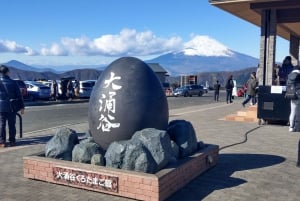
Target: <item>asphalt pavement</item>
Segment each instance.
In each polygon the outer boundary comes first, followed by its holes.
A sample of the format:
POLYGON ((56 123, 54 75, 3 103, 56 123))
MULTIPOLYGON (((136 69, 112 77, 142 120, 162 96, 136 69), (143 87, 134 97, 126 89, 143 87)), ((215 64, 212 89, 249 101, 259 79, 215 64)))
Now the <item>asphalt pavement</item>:
MULTIPOLYGON (((208 144, 216 144, 220 146, 219 161, 215 167, 199 176, 167 199, 167 201, 191 201, 202 200, 213 201, 220 200, 250 201, 254 200, 265 201, 269 200, 276 201, 295 201, 300 199, 300 168, 295 166, 298 159, 298 149, 299 133, 288 132, 288 127, 284 125, 260 125, 253 123, 225 121, 223 117, 243 109, 241 103, 242 99, 237 99, 231 104, 227 104, 223 101, 204 105, 197 105, 189 107, 170 110, 170 120, 179 119, 184 119, 192 123, 196 131, 198 140, 208 144)), ((17 139, 17 146, 0 149, 0 201, 30 201, 34 200, 57 201, 102 200, 121 201, 130 199, 60 185, 23 178, 23 156, 33 155, 44 150, 45 143, 55 134, 55 127, 34 132, 23 133, 23 139, 17 139)), ((88 130, 88 123, 80 123, 67 126, 82 135, 88 130)))

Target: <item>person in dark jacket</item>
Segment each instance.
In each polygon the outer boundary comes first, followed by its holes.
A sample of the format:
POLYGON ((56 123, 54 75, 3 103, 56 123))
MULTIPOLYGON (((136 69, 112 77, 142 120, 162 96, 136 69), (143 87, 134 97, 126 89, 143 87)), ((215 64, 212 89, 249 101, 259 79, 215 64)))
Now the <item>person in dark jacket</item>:
POLYGON ((54 81, 53 79, 50 89, 51 93, 50 91, 51 94, 50 95, 52 100, 56 101, 58 96, 58 85, 55 79, 54 81))
POLYGON ((284 60, 283 61, 282 65, 279 69, 278 76, 279 74, 279 80, 280 86, 285 86, 286 84, 287 78, 289 73, 290 75, 291 71, 293 71, 292 59, 291 56, 286 56, 284 60))
POLYGON ((245 99, 242 103, 242 104, 244 108, 246 104, 252 99, 252 104, 254 105, 256 103, 255 98, 256 92, 256 88, 258 85, 258 80, 256 78, 256 72, 252 72, 248 81, 247 82, 247 95, 245 99))
POLYGON ((9 70, 7 66, 1 65, 0 68, 0 122, 1 126, 0 131, 0 148, 6 147, 6 122, 8 122, 9 134, 9 145, 11 146, 15 146, 16 140, 15 135, 16 137, 16 111, 12 111, 11 103, 10 100, 15 99, 21 100, 22 101, 18 101, 19 106, 21 114, 24 114, 24 104, 22 95, 19 87, 16 81, 12 80, 9 76, 9 70))
POLYGON ((233 75, 230 75, 227 80, 226 83, 225 87, 226 89, 226 100, 227 104, 230 103, 234 102, 232 100, 232 94, 234 86, 233 77, 233 75))
POLYGON ((215 101, 219 101, 219 93, 221 85, 220 86, 218 79, 214 85, 214 99, 215 101))

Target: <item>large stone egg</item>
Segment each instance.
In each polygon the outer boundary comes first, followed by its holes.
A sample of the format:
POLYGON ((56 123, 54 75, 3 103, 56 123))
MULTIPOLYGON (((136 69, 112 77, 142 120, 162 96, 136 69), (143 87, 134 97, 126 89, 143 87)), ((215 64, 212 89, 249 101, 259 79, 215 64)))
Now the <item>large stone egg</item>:
POLYGON ((134 57, 124 57, 114 61, 104 70, 94 86, 90 99, 89 104, 88 118, 90 131, 96 143, 106 150, 112 141, 129 140, 135 132, 147 128, 155 128, 161 130, 165 130, 167 129, 169 113, 167 99, 161 84, 153 70, 144 62, 134 57))

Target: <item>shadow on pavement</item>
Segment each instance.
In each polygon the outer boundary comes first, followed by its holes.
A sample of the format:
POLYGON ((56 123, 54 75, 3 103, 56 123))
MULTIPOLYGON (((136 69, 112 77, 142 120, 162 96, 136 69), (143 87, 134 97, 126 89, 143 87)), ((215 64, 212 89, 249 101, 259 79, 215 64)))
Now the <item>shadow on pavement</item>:
POLYGON ((34 137, 26 138, 18 139, 16 145, 17 146, 36 145, 34 144, 44 144, 50 140, 53 136, 54 135, 50 135, 46 136, 34 137))
POLYGON ((284 162, 285 158, 278 156, 273 155, 255 154, 220 154, 218 162, 216 166, 196 178, 183 188, 178 191, 166 200, 169 201, 176 201, 180 198, 184 198, 185 201, 189 201, 202 200, 211 193, 216 190, 237 186, 247 182, 246 180, 238 178, 230 177, 234 172, 253 169, 262 168, 275 165, 284 162))
MULTIPOLYGON (((45 144, 54 136, 52 135, 49 135, 45 136, 40 136, 36 137, 22 138, 17 140, 16 145, 17 146, 35 145, 38 144, 45 144)), ((85 133, 77 133, 79 140, 87 138, 89 136, 85 133)))

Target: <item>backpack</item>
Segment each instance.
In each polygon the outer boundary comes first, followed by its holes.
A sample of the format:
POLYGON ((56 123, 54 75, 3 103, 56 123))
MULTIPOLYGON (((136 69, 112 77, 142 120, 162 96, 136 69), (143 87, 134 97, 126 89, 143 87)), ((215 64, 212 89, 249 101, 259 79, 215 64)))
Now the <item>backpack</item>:
POLYGON ((298 99, 297 91, 296 87, 295 82, 296 79, 299 74, 299 72, 295 71, 291 72, 288 76, 287 80, 286 91, 285 98, 289 99, 294 100, 298 99))
POLYGON ((227 82, 225 86, 226 89, 232 89, 233 87, 232 80, 230 79, 228 80, 227 81, 227 82))

